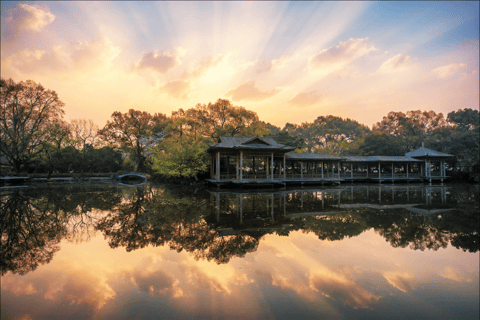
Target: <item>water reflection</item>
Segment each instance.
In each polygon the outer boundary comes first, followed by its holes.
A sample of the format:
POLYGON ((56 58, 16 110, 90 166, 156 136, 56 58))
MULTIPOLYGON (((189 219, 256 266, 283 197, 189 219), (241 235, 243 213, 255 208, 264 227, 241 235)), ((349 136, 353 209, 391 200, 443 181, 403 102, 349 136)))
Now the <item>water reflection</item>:
POLYGON ((479 251, 478 218, 478 186, 465 185, 447 186, 349 186, 330 189, 312 189, 246 192, 207 192, 203 190, 169 189, 147 185, 135 188, 122 188, 118 186, 86 185, 82 186, 10 189, 2 190, 1 205, 1 269, 2 275, 8 271, 23 274, 33 270, 39 265, 48 263, 59 249, 58 243, 64 238, 78 242, 88 240, 92 232, 101 231, 112 248, 124 247, 128 252, 149 246, 167 246, 179 252, 185 250, 196 258, 225 264, 233 257, 245 257, 246 253, 256 251, 261 240, 267 234, 286 236, 297 230, 315 234, 318 239, 334 241, 357 236, 370 229, 381 235, 394 247, 407 247, 418 250, 446 248, 449 244, 464 251, 475 252, 479 251))

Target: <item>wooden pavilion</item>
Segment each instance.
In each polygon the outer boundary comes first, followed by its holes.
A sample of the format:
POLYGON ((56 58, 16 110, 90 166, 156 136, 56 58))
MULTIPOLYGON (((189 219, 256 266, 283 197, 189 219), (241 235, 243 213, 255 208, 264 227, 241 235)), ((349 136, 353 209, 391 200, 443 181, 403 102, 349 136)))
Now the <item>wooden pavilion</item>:
POLYGON ((249 186, 258 185, 277 185, 298 184, 339 183, 343 181, 374 181, 378 182, 389 181, 426 181, 438 180, 442 181, 447 178, 445 160, 454 156, 422 147, 408 153, 404 156, 351 156, 343 157, 334 155, 317 153, 293 153, 294 147, 278 143, 273 138, 255 137, 230 137, 222 136, 216 144, 210 146, 207 151, 212 155, 210 177, 207 181, 219 187, 223 185, 249 186))

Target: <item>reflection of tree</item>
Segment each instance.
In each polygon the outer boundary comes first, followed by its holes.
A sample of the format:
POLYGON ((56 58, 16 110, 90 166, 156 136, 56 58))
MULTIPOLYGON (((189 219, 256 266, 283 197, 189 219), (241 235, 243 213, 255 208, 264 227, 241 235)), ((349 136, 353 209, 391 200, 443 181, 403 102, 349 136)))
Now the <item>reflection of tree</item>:
POLYGON ((2 274, 10 271, 24 274, 35 269, 40 265, 48 263, 59 249, 58 245, 62 238, 77 239, 81 237, 97 223, 91 213, 95 209, 107 210, 120 201, 121 197, 114 187, 80 185, 71 187, 63 186, 54 187, 2 190, 0 201, 2 215, 0 215, 1 247, 0 251, 1 259, 1 270, 2 274))
POLYGON ((53 205, 48 198, 33 198, 19 190, 12 190, 14 191, 2 193, 1 202, 1 214, 0 228, 2 236, 0 253, 1 259, 1 275, 5 274, 8 271, 16 272, 22 275, 35 269, 39 265, 47 263, 52 259, 55 252, 59 250, 58 244, 65 233, 65 228, 62 222, 62 217, 57 214, 50 212, 53 205))
POLYGON ((311 217, 305 221, 303 230, 312 232, 316 234, 320 240, 328 240, 332 241, 337 240, 341 240, 346 237, 351 237, 358 236, 368 228, 364 220, 361 219, 356 215, 349 213, 340 213, 333 215, 320 217, 318 220, 316 217, 311 217))
POLYGON ((244 257, 247 252, 255 251, 258 245, 258 239, 245 235, 222 236, 206 222, 204 218, 210 210, 208 200, 200 195, 188 194, 178 195, 170 192, 137 188, 130 200, 117 206, 97 224, 97 229, 102 231, 109 240, 111 248, 122 246, 128 251, 134 250, 151 245, 156 246, 169 245, 171 249, 180 252, 184 250, 190 253, 197 259, 203 259, 212 260, 218 263, 226 263, 234 256, 244 257))

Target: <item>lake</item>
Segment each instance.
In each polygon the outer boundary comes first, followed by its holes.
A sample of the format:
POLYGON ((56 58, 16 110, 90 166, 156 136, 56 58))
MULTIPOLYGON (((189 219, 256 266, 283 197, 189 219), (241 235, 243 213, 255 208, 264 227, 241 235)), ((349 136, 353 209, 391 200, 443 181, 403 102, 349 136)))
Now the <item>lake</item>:
POLYGON ((1 189, 1 319, 415 319, 479 319, 479 185, 459 184, 432 185, 422 184, 362 184, 274 190, 211 190, 202 188, 147 184, 139 187, 104 184, 69 185, 65 184, 1 189))

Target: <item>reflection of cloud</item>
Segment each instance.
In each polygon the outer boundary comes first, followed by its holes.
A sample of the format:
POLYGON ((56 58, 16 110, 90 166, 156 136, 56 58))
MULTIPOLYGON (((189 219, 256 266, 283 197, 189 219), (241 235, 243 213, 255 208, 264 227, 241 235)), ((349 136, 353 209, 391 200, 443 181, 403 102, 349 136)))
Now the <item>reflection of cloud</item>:
POLYGON ((168 52, 151 52, 143 55, 141 59, 135 66, 136 69, 149 69, 161 73, 165 73, 177 65, 178 61, 173 55, 168 52))
POLYGON ((9 11, 10 15, 6 19, 7 24, 10 24, 11 31, 15 33, 19 32, 20 30, 24 30, 36 32, 40 32, 43 28, 52 23, 55 19, 55 15, 49 12, 49 10, 41 7, 37 5, 29 5, 21 3, 15 8, 9 11))
POLYGON ((164 272, 160 270, 156 270, 151 272, 143 272, 139 270, 135 270, 137 271, 131 275, 131 281, 142 291, 147 293, 151 295, 166 295, 175 297, 179 297, 183 296, 183 292, 178 286, 179 281, 174 279, 170 276, 164 272))
POLYGON ((185 81, 181 80, 176 80, 178 81, 173 81, 166 83, 160 87, 160 90, 169 94, 170 96, 178 98, 183 98, 183 99, 187 98, 187 92, 190 87, 189 83, 185 81))
POLYGON ((374 294, 364 289, 359 287, 350 279, 344 275, 325 270, 324 272, 312 274, 310 278, 310 286, 313 290, 321 293, 326 296, 340 301, 351 306, 356 309, 359 308, 369 308, 370 304, 375 301, 378 301, 381 297, 374 294))
POLYGON ((340 42, 339 45, 325 49, 310 58, 310 66, 313 68, 321 68, 335 66, 340 68, 349 64, 355 60, 361 57, 377 50, 369 41, 368 38, 364 38, 354 39, 352 38, 345 42, 340 42))
POLYGON ((433 69, 433 73, 440 79, 445 79, 450 77, 456 74, 459 70, 465 66, 463 63, 454 63, 447 65, 443 66, 433 69))
POLYGON ((400 273, 402 272, 384 272, 383 275, 386 280, 394 287, 403 292, 408 292, 415 289, 416 285, 413 283, 414 277, 412 274, 406 272, 400 273))
POLYGON ((112 288, 108 285, 106 279, 100 275, 92 273, 86 273, 82 268, 72 268, 71 264, 67 269, 64 264, 59 270, 46 269, 35 273, 30 273, 22 277, 18 277, 12 274, 8 274, 2 278, 2 290, 6 290, 16 295, 31 294, 40 294, 47 300, 56 301, 67 300, 68 303, 77 305, 86 304, 91 306, 97 310, 101 309, 106 303, 116 295, 112 288), (62 270, 62 276, 58 277, 59 271, 62 270))
POLYGON ((314 91, 309 91, 311 92, 303 92, 296 94, 293 98, 288 101, 289 104, 296 106, 302 106, 300 107, 309 106, 313 104, 314 104, 320 100, 320 95, 314 91))
POLYGON ((261 91, 256 87, 256 83, 253 81, 248 81, 235 89, 229 91, 226 95, 231 97, 235 101, 241 100, 256 101, 260 101, 271 97, 280 91, 278 89, 274 89, 265 92, 261 91))
POLYGON ((382 73, 388 73, 397 71, 401 70, 405 67, 407 67, 413 63, 413 58, 410 56, 402 54, 399 54, 384 62, 381 66, 379 71, 382 73))
POLYGON ((466 277, 460 274, 452 268, 450 267, 446 267, 440 274, 440 276, 458 282, 471 282, 474 280, 470 279, 472 278, 466 277))

